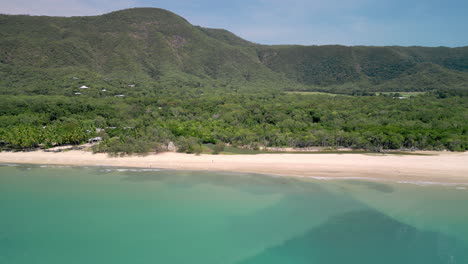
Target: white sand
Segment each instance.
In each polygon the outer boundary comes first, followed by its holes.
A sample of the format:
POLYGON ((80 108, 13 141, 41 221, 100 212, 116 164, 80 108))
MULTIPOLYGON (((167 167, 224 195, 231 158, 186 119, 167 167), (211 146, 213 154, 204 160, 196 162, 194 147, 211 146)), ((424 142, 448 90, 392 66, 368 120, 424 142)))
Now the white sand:
POLYGON ((192 170, 230 171, 295 176, 327 177, 372 178, 407 181, 449 182, 468 183, 468 152, 461 153, 439 152, 434 155, 402 155, 362 154, 270 154, 248 155, 200 155, 173 153, 154 154, 142 157, 137 156, 113 158, 109 157, 105 154, 94 154, 84 151, 77 150, 57 153, 40 151, 28 152, 0 152, 0 163, 16 163, 68 165, 103 166, 112 166, 192 170))

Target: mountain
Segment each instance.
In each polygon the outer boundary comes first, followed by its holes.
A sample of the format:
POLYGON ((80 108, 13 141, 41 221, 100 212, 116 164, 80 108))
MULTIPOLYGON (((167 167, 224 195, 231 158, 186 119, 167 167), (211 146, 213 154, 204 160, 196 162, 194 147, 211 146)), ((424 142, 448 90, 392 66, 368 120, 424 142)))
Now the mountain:
POLYGON ((353 89, 363 89, 371 91, 422 91, 443 88, 455 88, 468 89, 468 47, 452 48, 405 47, 325 46, 301 46, 293 45, 271 46, 257 44, 244 40, 225 30, 205 28, 191 25, 187 20, 166 10, 154 8, 134 8, 114 12, 99 16, 75 17, 57 17, 14 15, 0 15, 0 94, 70 94, 78 84, 90 84, 104 88, 108 86, 125 86, 132 83, 157 89, 165 85, 183 85, 196 87, 204 85, 242 87, 273 87, 292 90, 319 90, 348 92, 353 89))

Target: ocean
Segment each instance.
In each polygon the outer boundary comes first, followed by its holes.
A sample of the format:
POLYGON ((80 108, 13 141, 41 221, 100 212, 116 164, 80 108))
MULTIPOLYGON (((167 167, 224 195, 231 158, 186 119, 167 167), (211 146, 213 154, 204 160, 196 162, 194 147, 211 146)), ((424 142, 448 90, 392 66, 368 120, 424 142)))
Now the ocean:
POLYGON ((455 263, 468 264, 468 186, 461 184, 436 184, 428 182, 404 182, 366 181, 357 179, 333 180, 269 176, 256 174, 92 167, 72 167, 4 164, 0 168, 0 264, 82 264, 86 263, 139 264, 153 263, 250 264, 302 263, 335 264, 455 263))

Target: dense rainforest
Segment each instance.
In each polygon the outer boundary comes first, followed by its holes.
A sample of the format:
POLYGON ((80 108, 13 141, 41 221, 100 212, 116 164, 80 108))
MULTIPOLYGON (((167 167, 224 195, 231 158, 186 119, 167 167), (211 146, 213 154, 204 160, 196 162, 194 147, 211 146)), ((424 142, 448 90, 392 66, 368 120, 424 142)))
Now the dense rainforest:
POLYGON ((462 151, 468 149, 468 47, 453 48, 399 47, 293 46, 268 46, 248 42, 227 31, 193 26, 181 17, 162 9, 140 8, 113 12, 102 16, 82 17, 45 17, 0 15, 0 149, 15 150, 83 143, 94 137, 103 138, 93 151, 115 153, 138 153, 164 150, 171 141, 183 152, 198 152, 202 143, 228 144, 251 148, 280 146, 301 147, 317 146, 334 148, 345 147, 378 151, 385 149, 425 149, 462 151))
POLYGON ((60 17, 9 15, 0 15, 0 85, 2 94, 53 94, 70 95, 65 78, 77 76, 94 84, 105 79, 121 80, 127 83, 140 82, 153 83, 169 78, 175 79, 194 78, 214 80, 224 83, 254 87, 261 85, 289 90, 326 91, 337 93, 350 93, 354 91, 389 92, 427 91, 437 89, 468 89, 468 47, 449 48, 445 47, 353 46, 349 47, 337 45, 315 46, 281 45, 272 46, 257 44, 244 40, 225 30, 205 28, 191 25, 187 20, 166 10, 154 8, 134 8, 113 12, 99 16, 75 17, 60 17))
POLYGON ((194 152, 201 143, 225 143, 253 148, 264 146, 280 146, 303 147, 317 146, 328 147, 346 147, 379 151, 383 149, 421 149, 462 151, 468 149, 468 101, 466 97, 452 96, 441 98, 439 94, 427 94, 401 99, 392 95, 358 96, 307 94, 294 94, 271 90, 251 93, 213 89, 180 89, 166 90, 155 96, 133 97, 105 97, 101 98, 53 96, 1 96, 0 101, 0 136, 2 148, 19 149, 83 143, 89 139, 98 136, 104 139, 95 151, 118 153, 138 153, 164 150, 170 141, 188 152, 194 152))

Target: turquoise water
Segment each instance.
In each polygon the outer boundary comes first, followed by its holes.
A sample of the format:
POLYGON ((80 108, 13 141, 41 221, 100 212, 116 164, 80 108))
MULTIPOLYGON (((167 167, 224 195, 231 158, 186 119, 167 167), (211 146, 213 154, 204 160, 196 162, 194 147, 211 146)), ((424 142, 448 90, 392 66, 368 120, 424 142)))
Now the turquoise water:
POLYGON ((318 180, 231 173, 138 170, 99 168, 21 166, 0 166, 0 264, 111 263, 218 263, 222 264, 331 263, 390 263, 468 263, 468 190, 461 186, 420 186, 412 184, 365 182, 358 180, 318 180))

